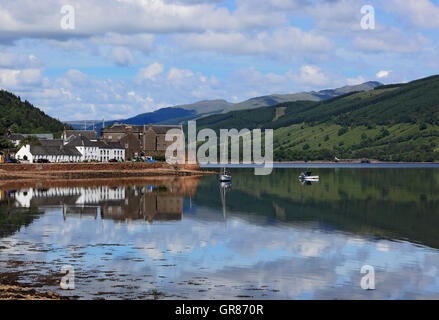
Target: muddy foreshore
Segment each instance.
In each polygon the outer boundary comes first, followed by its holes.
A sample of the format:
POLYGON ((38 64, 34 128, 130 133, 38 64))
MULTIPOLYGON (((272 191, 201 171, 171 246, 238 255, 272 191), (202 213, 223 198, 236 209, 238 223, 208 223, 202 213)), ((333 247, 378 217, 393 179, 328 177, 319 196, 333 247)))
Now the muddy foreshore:
POLYGON ((54 292, 37 290, 29 287, 24 284, 18 283, 15 275, 6 273, 0 273, 0 300, 68 300, 68 298, 60 296, 60 295, 54 292))
POLYGON ((115 179, 132 179, 146 177, 168 177, 191 176, 200 176, 214 173, 210 171, 203 170, 197 165, 170 165, 162 162, 154 163, 127 163, 70 163, 60 164, 56 163, 46 164, 0 164, 0 183, 4 183, 8 181, 39 181, 44 183, 45 181, 68 180, 115 179))

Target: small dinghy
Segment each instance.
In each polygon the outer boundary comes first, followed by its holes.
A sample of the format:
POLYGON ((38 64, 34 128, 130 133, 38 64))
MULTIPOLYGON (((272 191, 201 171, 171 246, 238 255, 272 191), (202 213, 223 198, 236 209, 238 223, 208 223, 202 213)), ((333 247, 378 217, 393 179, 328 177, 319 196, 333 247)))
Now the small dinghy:
POLYGON ((227 170, 226 172, 226 168, 224 168, 222 173, 220 174, 219 179, 220 182, 230 182, 232 179, 231 175, 227 170))
POLYGON ((314 176, 310 175, 313 173, 310 171, 305 171, 307 172, 302 172, 299 176, 299 180, 304 181, 319 181, 319 176, 314 176))

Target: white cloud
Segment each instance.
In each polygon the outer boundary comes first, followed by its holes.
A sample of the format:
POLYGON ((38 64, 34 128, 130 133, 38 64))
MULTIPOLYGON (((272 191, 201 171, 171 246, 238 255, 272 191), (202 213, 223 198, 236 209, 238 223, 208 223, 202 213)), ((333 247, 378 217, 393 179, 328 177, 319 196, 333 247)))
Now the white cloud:
POLYGON ((40 60, 33 55, 28 55, 20 54, 13 52, 0 52, 0 68, 40 68, 44 65, 40 60))
POLYGON ((39 85, 43 81, 42 77, 41 70, 37 69, 25 69, 21 70, 11 69, 0 69, 0 86, 9 89, 22 89, 26 87, 39 85))
POLYGON ((327 75, 325 75, 323 71, 319 67, 312 65, 305 65, 300 68, 300 73, 299 75, 294 77, 295 81, 301 84, 314 86, 321 87, 321 86, 329 84, 329 79, 327 75))
POLYGON ((110 56, 110 58, 116 65, 121 66, 127 66, 132 64, 134 60, 134 59, 131 53, 128 49, 121 47, 116 47, 112 49, 110 56))
POLYGON ((87 74, 75 69, 71 69, 67 71, 65 75, 65 78, 75 85, 80 86, 82 86, 87 84, 89 79, 87 74))
POLYGON ((310 54, 323 54, 328 53, 333 46, 333 42, 329 39, 321 35, 310 32, 303 31, 299 28, 293 27, 286 27, 288 28, 277 29, 272 32, 261 32, 252 35, 248 35, 238 32, 234 32, 222 33, 210 31, 199 34, 177 35, 174 39, 184 48, 190 50, 205 50, 216 51, 234 54, 242 54, 246 55, 257 54, 262 54, 270 56, 281 56, 289 59, 293 59, 303 53, 310 54))
POLYGON ((405 54, 415 53, 423 50, 427 46, 431 45, 432 41, 419 33, 412 35, 401 32, 398 28, 390 28, 378 32, 369 32, 355 37, 353 44, 356 49, 366 52, 378 53, 379 52, 395 52, 405 54))
POLYGON ((174 68, 171 68, 168 73, 168 77, 167 75, 168 80, 175 81, 179 81, 186 78, 192 77, 194 74, 191 70, 174 68))
POLYGON ((140 83, 144 81, 147 80, 155 81, 157 76, 163 72, 164 68, 163 64, 162 64, 158 62, 153 63, 147 67, 143 68, 140 69, 135 79, 136 83, 140 83))
POLYGON ((134 49, 140 51, 144 53, 149 53, 153 48, 155 36, 151 34, 133 34, 127 35, 115 33, 110 32, 100 36, 96 36, 91 38, 91 42, 97 45, 112 45, 134 49))
POLYGON ((390 1, 386 1, 386 4, 385 4, 389 11, 394 12, 398 14, 415 26, 423 28, 439 29, 439 7, 437 6, 429 0, 392 0, 390 1))
POLYGON ((9 42, 24 38, 37 38, 59 40, 64 40, 82 37, 94 37, 108 33, 129 34, 154 33, 158 34, 180 32, 199 32, 207 29, 218 30, 240 30, 279 25, 280 21, 279 14, 267 12, 263 14, 254 14, 241 10, 232 11, 223 6, 217 6, 216 1, 189 1, 139 0, 121 0, 117 1, 99 0, 94 1, 82 0, 72 0, 68 3, 75 8, 75 29, 66 31, 60 27, 61 16, 59 9, 65 4, 65 0, 54 0, 40 3, 21 0, 23 1, 3 1, 0 10, 0 41, 9 42))
POLYGON ((378 78, 384 78, 388 77, 391 72, 391 71, 386 70, 382 70, 380 71, 376 74, 377 79, 378 78))

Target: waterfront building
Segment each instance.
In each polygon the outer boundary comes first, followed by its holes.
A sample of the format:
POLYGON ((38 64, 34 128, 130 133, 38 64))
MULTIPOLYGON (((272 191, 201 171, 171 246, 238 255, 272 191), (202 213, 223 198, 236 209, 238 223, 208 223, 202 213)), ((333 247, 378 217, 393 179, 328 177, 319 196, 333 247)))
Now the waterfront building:
POLYGON ((101 140, 109 142, 120 142, 125 149, 127 158, 133 159, 142 156, 147 156, 164 155, 168 146, 174 142, 165 140, 167 132, 172 129, 181 129, 181 126, 157 125, 136 125, 116 124, 109 128, 103 128, 101 131, 101 140))

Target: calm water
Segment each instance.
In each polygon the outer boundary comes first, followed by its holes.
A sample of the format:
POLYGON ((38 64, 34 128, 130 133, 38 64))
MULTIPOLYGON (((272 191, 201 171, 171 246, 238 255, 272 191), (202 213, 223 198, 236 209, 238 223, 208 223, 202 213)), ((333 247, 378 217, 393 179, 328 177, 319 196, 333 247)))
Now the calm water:
POLYGON ((0 273, 12 275, 22 282, 79 298, 148 298, 237 299, 241 298, 272 299, 376 299, 439 298, 439 169, 431 168, 315 168, 312 173, 320 176, 320 182, 305 186, 296 179, 302 169, 276 168, 271 176, 255 177, 252 170, 233 169, 233 186, 219 186, 216 176, 171 180, 157 180, 136 185, 117 185, 117 181, 99 186, 35 186, 20 190, 3 190, 0 205, 0 273), (75 270, 75 291, 62 291, 58 286, 62 265, 72 265, 75 270), (368 264, 375 268, 376 290, 362 290, 360 268, 368 264))

